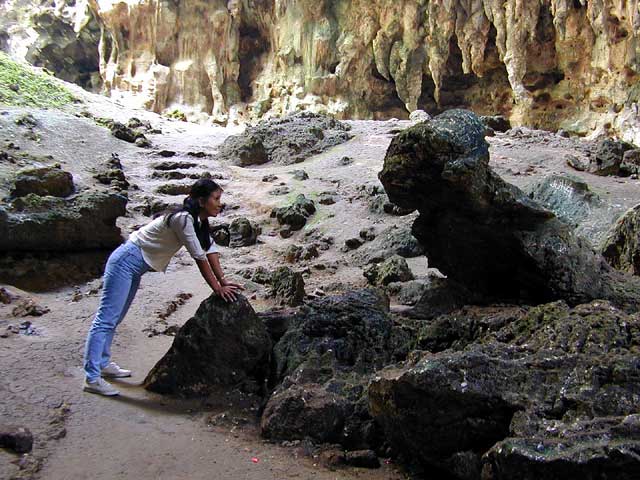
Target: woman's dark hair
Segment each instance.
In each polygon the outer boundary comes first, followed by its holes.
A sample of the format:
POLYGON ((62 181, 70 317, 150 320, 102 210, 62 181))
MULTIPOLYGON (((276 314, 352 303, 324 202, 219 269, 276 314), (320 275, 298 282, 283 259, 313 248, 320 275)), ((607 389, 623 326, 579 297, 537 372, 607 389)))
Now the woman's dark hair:
POLYGON ((209 233, 209 225, 207 221, 201 222, 199 216, 201 210, 200 199, 206 200, 211 194, 222 188, 214 181, 206 178, 197 180, 192 186, 189 195, 184 199, 182 207, 167 215, 165 221, 168 226, 173 216, 178 213, 184 211, 188 212, 193 218, 195 232, 202 248, 206 251, 211 247, 211 239, 209 233))

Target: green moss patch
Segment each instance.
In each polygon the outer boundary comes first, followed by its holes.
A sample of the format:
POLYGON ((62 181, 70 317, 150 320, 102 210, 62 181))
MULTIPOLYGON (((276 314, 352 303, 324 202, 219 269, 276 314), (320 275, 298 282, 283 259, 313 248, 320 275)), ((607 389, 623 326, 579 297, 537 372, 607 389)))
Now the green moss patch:
POLYGON ((59 108, 75 101, 75 97, 64 88, 58 85, 46 74, 39 74, 32 71, 25 65, 20 64, 12 60, 4 53, 0 52, 0 104, 16 106, 28 106, 46 108, 59 108))

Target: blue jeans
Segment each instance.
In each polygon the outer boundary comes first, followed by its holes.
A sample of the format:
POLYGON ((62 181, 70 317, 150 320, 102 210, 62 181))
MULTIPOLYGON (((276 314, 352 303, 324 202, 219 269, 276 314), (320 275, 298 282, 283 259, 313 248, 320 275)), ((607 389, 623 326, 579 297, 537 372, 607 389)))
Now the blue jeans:
POLYGON ((109 364, 111 354, 110 350, 116 327, 123 319, 127 312, 139 286, 141 276, 151 268, 144 260, 140 248, 128 240, 126 243, 121 245, 110 255, 105 268, 103 290, 99 307, 89 331, 85 347, 84 368, 87 380, 91 382, 100 378, 101 370, 109 364))

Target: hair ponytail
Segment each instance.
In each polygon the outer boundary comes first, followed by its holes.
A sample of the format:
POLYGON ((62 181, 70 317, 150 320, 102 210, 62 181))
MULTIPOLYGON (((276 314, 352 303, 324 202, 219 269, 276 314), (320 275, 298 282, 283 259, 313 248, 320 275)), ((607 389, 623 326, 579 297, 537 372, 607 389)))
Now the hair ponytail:
POLYGON ((221 188, 217 183, 209 179, 200 179, 193 184, 189 195, 184 199, 182 207, 167 215, 165 219, 167 226, 175 214, 186 210, 192 217, 194 222, 194 227, 196 235, 203 250, 207 251, 211 245, 211 240, 209 232, 209 226, 208 221, 201 222, 199 215, 202 208, 200 205, 200 199, 206 200, 211 194, 221 188))

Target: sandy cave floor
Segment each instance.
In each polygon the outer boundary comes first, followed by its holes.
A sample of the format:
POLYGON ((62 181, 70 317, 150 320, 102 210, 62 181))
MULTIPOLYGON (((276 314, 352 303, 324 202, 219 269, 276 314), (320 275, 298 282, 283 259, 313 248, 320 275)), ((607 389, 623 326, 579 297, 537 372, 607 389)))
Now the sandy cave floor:
MULTIPOLYGON (((40 293, 21 292, 51 311, 40 317, 29 317, 37 334, 0 338, 0 422, 26 426, 34 432, 35 444, 32 455, 21 457, 0 449, 0 478, 19 476, 56 480, 129 478, 154 479, 352 479, 404 479, 404 474, 391 462, 376 470, 348 468, 331 471, 306 451, 304 443, 285 446, 262 441, 250 410, 236 411, 220 398, 204 408, 201 402, 183 402, 147 392, 138 385, 159 358, 165 353, 174 338, 166 335, 148 336, 144 329, 157 323, 159 314, 182 292, 193 295, 167 319, 170 324, 182 325, 211 292, 184 251, 174 259, 167 273, 147 273, 126 320, 120 325, 113 347, 113 359, 135 372, 132 378, 117 382, 122 396, 109 398, 83 393, 81 363, 85 337, 98 302, 99 279, 40 293), (226 412, 228 420, 212 426, 210 416, 226 412)), ((133 116, 147 118, 164 133, 150 136, 155 151, 165 148, 179 153, 170 160, 197 161, 203 169, 224 174, 225 200, 230 207, 220 221, 240 214, 260 223, 263 230, 258 246, 223 250, 222 267, 231 274, 249 266, 279 267, 287 245, 305 243, 304 236, 311 228, 335 238, 335 245, 315 260, 295 268, 308 268, 305 279, 307 294, 319 288, 326 290, 366 286, 362 270, 349 264, 350 253, 341 252, 340 247, 364 227, 373 226, 378 232, 387 226, 411 221, 414 216, 396 217, 371 213, 359 193, 362 185, 376 183, 393 130, 410 125, 404 121, 353 121, 354 139, 294 166, 263 166, 253 169, 221 166, 210 158, 187 158, 184 152, 199 151, 215 155, 216 146, 237 129, 195 125, 163 119, 148 112, 130 111, 101 98, 88 95, 84 108, 95 115, 125 120, 133 116), (334 191, 337 203, 322 207, 306 228, 289 239, 280 238, 269 212, 301 192, 313 197, 324 191, 334 191), (268 193, 281 181, 292 190, 288 196, 275 196, 268 193), (293 169, 304 169, 311 178, 303 182, 290 179, 293 169), (269 173, 280 177, 274 182, 263 182, 261 178, 269 173), (354 162, 342 167, 342 157, 349 156, 354 162), (320 263, 334 268, 320 270, 314 266, 320 263)), ((508 181, 524 187, 550 173, 570 172, 584 178, 599 195, 623 210, 640 202, 639 181, 598 177, 573 171, 564 164, 563 154, 576 152, 573 143, 549 133, 545 138, 513 138, 501 135, 490 138, 493 168, 508 181)), ((105 149, 116 147, 129 181, 140 188, 130 191, 130 208, 164 182, 150 179, 150 163, 163 160, 137 148, 110 138, 107 144, 96 144, 94 155, 104 155, 105 149)), ((50 121, 61 150, 79 133, 74 128, 61 133, 54 124, 65 120, 64 116, 50 121)), ((119 222, 124 234, 149 220, 135 213, 119 222)), ((273 307, 273 302, 257 292, 251 301, 257 311, 273 307)), ((0 305, 0 327, 23 320, 10 317, 10 306, 0 305)), ((415 273, 426 273, 427 259, 423 256, 409 262, 415 273)), ((91 162, 92 141, 84 142, 83 161, 91 162)), ((183 197, 163 197, 175 203, 183 197)))

